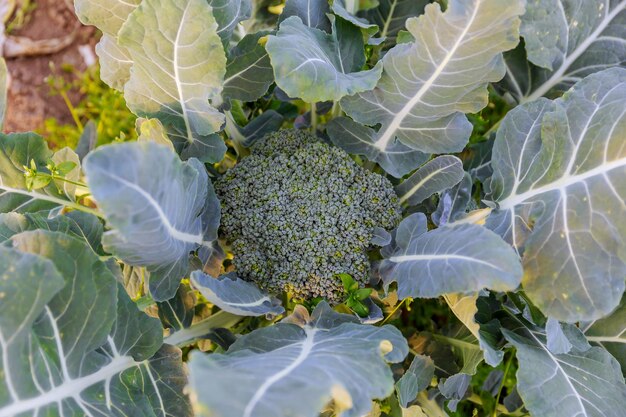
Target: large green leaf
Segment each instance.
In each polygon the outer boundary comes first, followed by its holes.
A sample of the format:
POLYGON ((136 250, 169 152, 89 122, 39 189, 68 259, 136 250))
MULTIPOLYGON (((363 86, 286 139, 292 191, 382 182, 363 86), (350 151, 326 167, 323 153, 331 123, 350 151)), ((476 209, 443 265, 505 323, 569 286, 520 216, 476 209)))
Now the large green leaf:
POLYGON ((0 417, 30 415, 166 415, 191 416, 189 404, 182 392, 185 380, 180 350, 162 344, 162 330, 159 322, 139 311, 119 286, 114 277, 87 245, 71 237, 55 232, 36 231, 19 234, 12 238, 15 249, 0 248, 0 292, 3 296, 0 311, 0 417))
POLYGON ((394 385, 393 376, 386 362, 402 361, 408 352, 407 343, 398 330, 391 326, 377 327, 359 324, 354 316, 335 313, 324 301, 316 309, 307 323, 300 325, 284 323, 258 329, 238 339, 225 354, 193 354, 190 363, 190 385, 198 416, 227 417, 286 417, 290 416, 317 417, 326 404, 332 400, 344 411, 340 416, 347 417, 363 416, 370 408, 372 399, 386 397, 392 393, 394 385))
POLYGON ((574 348, 567 354, 555 354, 548 350, 545 331, 520 319, 518 326, 513 330, 502 329, 505 337, 515 347, 519 366, 517 373, 517 389, 531 415, 545 417, 579 416, 588 417, 621 417, 626 406, 626 385, 618 363, 607 351, 599 347, 592 347, 585 350, 574 348))
POLYGON ((186 274, 189 263, 189 253, 205 243, 205 235, 214 238, 219 217, 219 205, 208 179, 204 166, 196 160, 181 162, 177 155, 165 146, 150 142, 139 142, 111 145, 97 149, 85 158, 84 169, 90 189, 111 230, 104 234, 103 244, 106 249, 130 265, 146 266, 150 274, 150 291, 156 300, 165 300, 173 296, 180 280, 186 274), (204 230, 204 225, 211 223, 210 230, 204 230))
MULTIPOLYGON (((119 32, 119 44, 127 49, 133 64, 130 78, 124 88, 125 98, 130 109, 139 116, 160 119, 166 126, 171 126, 190 144, 220 130, 225 117, 208 102, 220 97, 226 65, 226 59, 222 44, 217 32, 218 25, 206 0, 144 0, 130 15, 119 32)), ((217 155, 215 161, 220 160, 222 155, 217 155)))
POLYGON ((283 21, 276 35, 269 36, 266 46, 272 64, 277 85, 291 97, 298 97, 309 103, 323 101, 338 100, 345 96, 372 89, 380 77, 383 64, 378 64, 370 70, 360 71, 358 54, 364 59, 363 42, 360 30, 351 24, 342 20, 333 21, 333 34, 328 34, 321 30, 306 26, 298 16, 292 16, 283 21))
MULTIPOLYGON (((383 58, 384 72, 375 89, 342 99, 341 105, 345 112, 357 122, 370 126, 382 125, 377 132, 370 128, 368 134, 360 133, 361 147, 359 154, 397 152, 397 141, 410 148, 425 153, 440 153, 457 152, 463 149, 469 138, 472 126, 463 113, 474 113, 483 108, 488 102, 487 84, 501 79, 506 74, 502 52, 513 48, 518 42, 519 15, 524 12, 523 1, 501 0, 450 0, 444 13, 436 3, 426 6, 424 15, 406 21, 407 28, 416 41, 395 46, 383 58)), ((332 138, 340 145, 340 138, 332 138)))
POLYGON ((381 267, 382 278, 387 287, 395 280, 398 284, 398 294, 399 298, 416 297, 432 298, 448 293, 471 293, 487 288, 499 291, 514 290, 519 284, 522 274, 519 258, 512 248, 497 235, 489 230, 477 225, 465 224, 426 231, 426 217, 421 213, 416 213, 404 219, 396 231, 395 245, 384 251, 385 258, 381 267))
POLYGON ((522 18, 521 34, 525 41, 525 49, 528 60, 536 65, 530 65, 520 59, 522 50, 507 56, 507 64, 509 68, 505 83, 509 91, 521 102, 529 102, 552 92, 564 91, 577 81, 590 74, 615 66, 623 66, 626 59, 626 0, 540 0, 528 2, 526 14, 522 18))
POLYGON ((524 275, 523 286, 530 297, 546 314, 565 322, 597 319, 611 312, 620 302, 626 274, 626 223, 622 222, 626 214, 626 149, 625 144, 626 70, 615 68, 588 76, 562 98, 553 102, 543 99, 521 106, 508 113, 501 125, 493 150, 492 165, 494 173, 489 185, 490 190, 487 199, 492 201, 495 208, 487 220, 487 225, 511 242, 523 255, 524 275))

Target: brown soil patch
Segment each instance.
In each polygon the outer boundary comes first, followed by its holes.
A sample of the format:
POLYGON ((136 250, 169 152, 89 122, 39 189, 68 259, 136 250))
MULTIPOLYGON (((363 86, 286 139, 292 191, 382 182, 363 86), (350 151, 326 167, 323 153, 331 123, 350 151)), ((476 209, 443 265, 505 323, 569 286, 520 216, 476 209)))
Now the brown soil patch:
MULTIPOLYGON (((72 123, 71 115, 62 98, 58 96, 50 96, 50 90, 45 80, 52 73, 51 63, 55 65, 57 75, 62 73, 62 65, 69 64, 82 71, 86 69, 85 59, 79 48, 84 45, 88 46, 92 53, 96 41, 96 29, 82 26, 64 0, 36 0, 37 5, 26 25, 10 34, 29 38, 35 41, 62 38, 76 31, 75 40, 67 47, 52 54, 7 58, 10 80, 7 109, 4 127, 5 132, 28 131, 41 129, 46 118, 56 118, 61 123, 72 123)), ((69 94, 71 102, 75 104, 80 100, 79 94, 74 92, 69 94)))

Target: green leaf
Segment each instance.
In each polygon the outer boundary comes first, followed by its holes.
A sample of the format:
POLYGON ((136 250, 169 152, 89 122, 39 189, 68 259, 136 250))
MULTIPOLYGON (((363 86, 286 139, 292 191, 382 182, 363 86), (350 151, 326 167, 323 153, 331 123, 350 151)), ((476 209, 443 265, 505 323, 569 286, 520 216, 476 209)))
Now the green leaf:
POLYGON ((331 8, 335 15, 357 27, 364 33, 366 41, 370 41, 372 36, 379 32, 379 28, 376 24, 370 23, 365 19, 355 16, 346 9, 345 0, 333 0, 331 8))
POLYGON ((128 50, 124 47, 118 44, 117 38, 104 33, 100 41, 96 46, 95 50, 99 58, 100 70, 100 78, 111 87, 120 91, 124 91, 124 86, 130 78, 130 73, 133 62, 128 50))
POLYGON ((377 327, 359 324, 355 317, 333 312, 326 302, 322 302, 317 307, 308 322, 301 327, 294 324, 282 323, 259 329, 239 338, 226 353, 205 355, 195 352, 191 354, 190 371, 190 387, 200 416, 283 417, 291 416, 316 417, 331 399, 344 408, 343 417, 363 416, 370 409, 372 398, 386 398, 393 390, 393 376, 386 362, 396 363, 404 359, 409 350, 406 342, 398 330, 391 326, 377 327))
POLYGON ((144 0, 123 25, 119 33, 119 45, 126 47, 133 62, 130 80, 125 85, 124 92, 128 107, 140 117, 157 118, 166 126, 176 128, 189 144, 220 130, 224 120, 223 115, 208 102, 220 97, 226 64, 226 59, 221 41, 217 33, 217 24, 206 0, 144 0))
POLYGON ((161 413, 180 416, 191 416, 190 404, 182 393, 184 376, 180 350, 162 345, 162 330, 159 322, 139 311, 119 286, 114 277, 85 243, 59 233, 38 231, 22 233, 12 238, 15 249, 0 248, 0 272, 5 278, 0 280, 0 293, 6 296, 0 304, 0 333, 2 342, 0 376, 1 386, 9 388, 0 393, 0 416, 35 415, 46 413, 50 415, 111 415, 113 408, 118 413, 152 415, 161 413))
POLYGON ((437 157, 428 162, 421 167, 412 175, 395 188, 400 203, 406 203, 410 206, 417 205, 434 194, 439 193, 458 184, 464 176, 463 166, 461 160, 456 157, 447 155, 437 157))
POLYGON ((60 175, 64 176, 78 166, 79 165, 75 162, 71 161, 65 161, 55 166, 57 170, 60 175))
POLYGON ((370 296, 373 290, 370 288, 362 288, 354 291, 353 296, 355 299, 360 301, 364 300, 370 296))
MULTIPOLYGON (((384 72, 375 89, 344 98, 340 102, 344 111, 357 122, 369 126, 382 125, 377 132, 372 131, 365 135, 361 132, 356 135, 362 141, 358 154, 397 153, 398 142, 412 149, 426 154, 457 152, 463 149, 469 138, 472 128, 464 113, 475 113, 484 107, 488 100, 487 84, 501 79, 506 74, 502 53, 518 44, 519 15, 523 13, 523 1, 499 0, 450 0, 446 11, 442 12, 438 3, 426 5, 424 16, 407 20, 407 28, 415 38, 416 42, 398 45, 389 51, 383 58, 384 72)), ((332 140, 341 146, 341 137, 332 140)))
POLYGON ((471 293, 487 288, 497 291, 512 291, 518 286, 522 276, 522 268, 518 257, 512 248, 497 235, 484 227, 471 224, 463 224, 452 227, 445 227, 426 232, 425 227, 418 224, 425 224, 424 214, 418 213, 404 219, 396 232, 396 247, 386 252, 381 268, 383 282, 387 287, 395 280, 398 284, 398 296, 403 299, 409 297, 433 298, 448 293, 471 293))
POLYGON ((337 274, 337 276, 341 279, 344 289, 347 293, 350 293, 358 289, 359 287, 358 283, 348 274, 345 273, 337 274))
POLYGON ((134 11, 141 2, 141 0, 75 0, 75 8, 76 14, 83 24, 88 25, 96 26, 105 34, 115 37, 127 19, 130 13, 134 11))
POLYGON ((274 82, 274 76, 269 57, 265 48, 260 42, 261 38, 271 33, 267 31, 261 31, 256 33, 247 35, 230 51, 226 67, 226 71, 224 82, 223 96, 232 100, 253 101, 267 93, 269 86, 274 82))
POLYGON ((486 199, 494 203, 495 207, 485 224, 514 245, 523 256, 524 274, 522 285, 533 302, 547 315, 564 322, 597 319, 608 314, 619 304, 624 288, 626 249, 626 223, 622 222, 626 214, 626 149, 623 145, 623 133, 626 121, 624 110, 626 103, 626 70, 614 68, 591 75, 577 85, 561 99, 553 102, 543 99, 520 106, 508 113, 499 129, 493 150, 492 165, 494 172, 486 199))
POLYGON ((147 119, 139 118, 136 122, 136 129, 139 134, 137 141, 151 141, 166 146, 172 150, 174 150, 174 146, 162 124, 158 119, 147 119))
POLYGON ((362 37, 357 28, 350 32, 338 32, 336 23, 332 35, 318 29, 307 27, 298 17, 294 16, 283 21, 277 34, 269 36, 266 46, 272 64, 277 85, 291 97, 298 97, 309 103, 323 101, 338 100, 342 97, 374 88, 382 70, 382 63, 370 70, 362 71, 354 67, 354 53, 342 54, 347 47, 353 48, 363 44, 362 37))
POLYGON ((368 306, 363 303, 362 302, 355 298, 350 298, 346 304, 358 317, 363 318, 367 318, 370 312, 368 306))
POLYGON ((150 274, 150 290, 154 300, 163 301, 173 296, 182 277, 186 274, 189 263, 189 253, 205 243, 205 235, 214 235, 219 216, 219 205, 209 182, 204 166, 197 159, 182 163, 177 155, 166 147, 152 142, 138 142, 104 146, 94 151, 84 159, 84 169, 90 189, 111 230, 104 234, 102 246, 128 264, 138 266, 146 266, 150 274), (211 223, 210 229, 205 229, 204 225, 211 223), (204 209, 208 203, 209 210, 204 209))

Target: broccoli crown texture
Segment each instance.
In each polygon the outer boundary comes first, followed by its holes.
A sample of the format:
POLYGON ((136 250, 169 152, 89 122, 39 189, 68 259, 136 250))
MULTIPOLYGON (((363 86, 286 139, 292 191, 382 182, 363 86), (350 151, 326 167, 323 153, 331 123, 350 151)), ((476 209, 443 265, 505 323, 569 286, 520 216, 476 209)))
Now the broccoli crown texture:
POLYGON ((232 244, 235 268, 240 276, 271 292, 290 291, 298 300, 322 296, 333 302, 341 302, 342 285, 338 273, 347 273, 362 285, 368 281, 369 263, 367 251, 370 247, 375 227, 390 229, 396 226, 401 218, 401 208, 391 183, 384 177, 360 167, 341 149, 325 144, 309 133, 296 130, 283 130, 268 135, 252 147, 250 156, 243 159, 216 182, 216 191, 222 203, 222 232, 232 244))

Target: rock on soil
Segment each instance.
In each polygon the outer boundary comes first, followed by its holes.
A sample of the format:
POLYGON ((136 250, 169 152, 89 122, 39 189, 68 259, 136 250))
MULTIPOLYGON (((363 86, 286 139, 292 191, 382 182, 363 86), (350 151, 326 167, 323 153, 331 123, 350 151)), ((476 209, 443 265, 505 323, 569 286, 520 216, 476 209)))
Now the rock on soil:
MULTIPOLYGON (((61 123, 72 123, 71 115, 62 98, 58 96, 50 97, 49 88, 45 80, 52 73, 51 62, 55 68, 54 74, 60 75, 62 66, 68 63, 80 71, 85 70, 88 62, 94 58, 93 49, 97 40, 97 34, 94 28, 81 26, 69 5, 74 2, 61 0, 36 0, 36 8, 30 15, 28 22, 22 27, 8 34, 15 41, 24 41, 37 49, 37 45, 42 46, 41 40, 50 45, 74 35, 69 45, 52 53, 42 53, 42 47, 35 55, 27 56, 11 57, 12 53, 8 47, 9 39, 5 45, 4 53, 6 57, 10 80, 7 110, 4 125, 4 132, 28 131, 41 129, 46 118, 56 118, 61 123)), ((75 104, 81 99, 79 93, 72 91, 69 95, 71 101, 75 104)), ((65 75, 69 79, 71 75, 65 75)))

